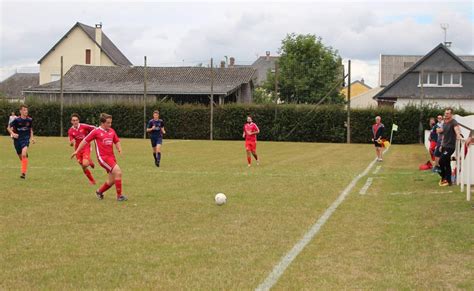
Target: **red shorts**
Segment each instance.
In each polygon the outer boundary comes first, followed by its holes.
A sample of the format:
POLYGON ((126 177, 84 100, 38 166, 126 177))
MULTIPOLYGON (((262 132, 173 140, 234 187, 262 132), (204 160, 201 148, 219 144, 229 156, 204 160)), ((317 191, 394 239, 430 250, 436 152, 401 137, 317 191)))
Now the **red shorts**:
POLYGON ((247 151, 251 151, 252 152, 256 151, 256 147, 257 145, 256 141, 246 141, 245 143, 245 147, 247 151))
POLYGON ((82 149, 76 156, 78 163, 82 165, 84 159, 85 160, 90 160, 90 146, 88 145, 82 149))
POLYGON ((117 164, 114 156, 100 156, 98 155, 97 157, 100 165, 105 169, 107 173, 110 173, 117 164))

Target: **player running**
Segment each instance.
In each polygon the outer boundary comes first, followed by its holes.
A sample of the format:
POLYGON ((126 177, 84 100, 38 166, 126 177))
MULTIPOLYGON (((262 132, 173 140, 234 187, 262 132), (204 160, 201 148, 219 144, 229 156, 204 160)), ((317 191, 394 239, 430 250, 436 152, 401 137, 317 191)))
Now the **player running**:
MULTIPOLYGON (((82 141, 89 133, 95 129, 95 127, 91 125, 80 123, 80 116, 76 113, 71 114, 71 122, 72 126, 68 131, 70 146, 75 146, 75 149, 77 149, 82 141)), ((91 159, 90 154, 90 145, 87 143, 81 151, 77 153, 76 157, 79 164, 80 164, 85 175, 88 179, 91 185, 95 185, 96 183, 88 167, 94 168, 94 164, 91 159)))
POLYGON ((104 113, 100 114, 100 126, 92 131, 83 139, 78 147, 71 156, 71 159, 80 153, 83 148, 89 145, 94 139, 96 146, 96 152, 99 163, 108 173, 108 180, 96 191, 96 195, 99 200, 102 200, 106 191, 114 185, 116 189, 116 197, 117 201, 126 201, 127 197, 122 194, 122 172, 119 166, 116 162, 116 159, 114 154, 113 145, 115 144, 118 152, 122 153, 120 141, 115 131, 111 128, 112 122, 112 116, 104 113))
POLYGON ((13 139, 15 149, 21 162, 21 174, 20 178, 26 179, 26 175, 28 163, 28 148, 31 141, 34 145, 35 141, 33 135, 32 122, 32 118, 28 116, 28 105, 20 105, 20 116, 12 120, 8 125, 7 130, 10 134, 13 139))
POLYGON ((153 113, 153 119, 149 120, 146 131, 150 134, 151 143, 153 150, 153 156, 155 161, 155 165, 158 167, 160 166, 161 156, 161 150, 163 135, 166 133, 163 120, 159 118, 159 111, 155 110, 153 113))
POLYGON ((247 122, 244 126, 243 129, 243 133, 242 137, 245 138, 245 146, 247 154, 248 167, 252 166, 251 165, 251 154, 253 155, 257 163, 258 166, 259 164, 259 160, 256 152, 257 140, 257 136, 260 132, 259 128, 258 127, 253 121, 251 116, 247 116, 247 122))

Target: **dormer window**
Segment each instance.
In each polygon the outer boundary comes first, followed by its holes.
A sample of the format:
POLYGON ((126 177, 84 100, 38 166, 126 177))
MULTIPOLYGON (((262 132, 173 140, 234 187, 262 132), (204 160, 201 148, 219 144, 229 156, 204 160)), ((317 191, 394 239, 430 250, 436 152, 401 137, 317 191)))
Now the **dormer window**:
POLYGON ((85 64, 91 64, 91 51, 90 49, 86 49, 85 52, 85 64))
POLYGON ((451 86, 453 87, 457 87, 462 85, 462 78, 461 73, 442 73, 442 86, 447 86, 447 87, 451 86))
POLYGON ((424 72, 422 76, 420 72, 419 84, 420 86, 422 81, 423 82, 423 86, 431 87, 436 86, 438 86, 438 73, 436 72, 424 72))

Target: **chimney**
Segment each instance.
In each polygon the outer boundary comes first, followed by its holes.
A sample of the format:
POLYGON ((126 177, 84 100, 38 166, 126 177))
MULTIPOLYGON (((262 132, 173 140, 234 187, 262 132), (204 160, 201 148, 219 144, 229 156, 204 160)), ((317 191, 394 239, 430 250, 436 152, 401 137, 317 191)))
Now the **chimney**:
POLYGON ((229 67, 234 67, 235 65, 235 58, 234 57, 230 57, 230 62, 229 67))
POLYGON ((365 84, 365 82, 364 78, 361 78, 360 82, 363 84, 365 84))
POLYGON ((101 47, 102 45, 102 23, 100 23, 95 25, 95 40, 101 47))
POLYGON ((270 59, 270 51, 266 51, 266 61, 269 61, 270 59))
POLYGON ((225 61, 221 61, 220 64, 220 68, 225 68, 225 61))

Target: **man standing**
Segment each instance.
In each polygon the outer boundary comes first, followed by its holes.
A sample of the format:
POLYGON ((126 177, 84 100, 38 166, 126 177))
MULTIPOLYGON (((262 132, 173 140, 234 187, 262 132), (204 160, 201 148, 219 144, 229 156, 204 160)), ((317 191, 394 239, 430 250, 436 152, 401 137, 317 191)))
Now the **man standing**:
POLYGON ((7 129, 13 139, 16 152, 21 162, 21 174, 20 178, 26 179, 26 175, 28 163, 28 149, 30 142, 35 143, 33 135, 32 122, 32 118, 28 116, 28 106, 24 104, 20 106, 20 117, 15 118, 8 126, 7 129))
POLYGON ((456 120, 453 119, 453 108, 446 108, 444 116, 444 123, 442 127, 438 129, 438 132, 443 134, 443 137, 440 148, 441 156, 439 162, 441 179, 439 183, 440 186, 452 186, 451 176, 452 172, 451 165, 451 157, 455 150, 456 140, 461 138, 460 132, 460 128, 456 120))
POLYGON ((440 172, 439 164, 439 160, 441 156, 440 148, 441 146, 441 142, 443 137, 442 133, 438 133, 438 128, 442 128, 444 121, 444 119, 442 115, 438 115, 436 119, 438 119, 437 120, 436 126, 435 124, 437 136, 435 149, 433 153, 434 157, 434 163, 433 172, 440 172))
POLYGON ((251 116, 247 116, 247 123, 244 125, 243 130, 243 138, 245 138, 245 146, 247 155, 248 167, 252 166, 251 165, 251 154, 253 155, 257 163, 258 166, 259 164, 259 160, 256 152, 257 140, 257 135, 258 135, 260 131, 258 127, 253 121, 251 116))
POLYGON ((147 128, 147 132, 150 133, 151 144, 153 151, 153 156, 155 161, 155 165, 158 167, 160 166, 161 156, 161 150, 163 134, 167 134, 164 127, 164 123, 162 119, 160 119, 159 113, 158 109, 153 112, 153 119, 149 120, 147 128))
POLYGON ((372 141, 374 144, 378 162, 382 162, 383 160, 382 156, 383 142, 382 140, 384 132, 385 129, 383 124, 381 122, 381 117, 377 115, 375 119, 375 123, 372 127, 372 132, 373 136, 372 141))

